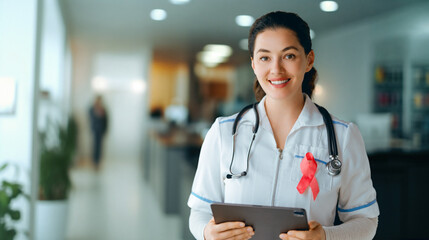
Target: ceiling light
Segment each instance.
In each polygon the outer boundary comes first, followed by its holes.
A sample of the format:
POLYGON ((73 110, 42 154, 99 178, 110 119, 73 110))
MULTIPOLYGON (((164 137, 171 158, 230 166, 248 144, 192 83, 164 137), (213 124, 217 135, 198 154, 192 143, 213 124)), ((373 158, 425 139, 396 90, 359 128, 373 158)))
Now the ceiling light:
POLYGON ((186 4, 190 2, 190 0, 170 0, 171 3, 177 5, 181 5, 186 4))
POLYGON ((333 1, 323 1, 320 3, 320 7, 322 11, 327 12, 333 12, 337 10, 338 9, 338 5, 337 2, 333 1))
POLYGON ((233 52, 231 47, 227 45, 215 44, 207 44, 203 49, 203 50, 198 53, 197 54, 197 60, 205 65, 205 66, 210 67, 214 67, 221 63, 222 63, 226 62, 233 52))
POLYGON ((156 21, 160 21, 165 20, 167 16, 167 12, 165 10, 161 9, 155 9, 151 11, 150 15, 152 19, 156 21))
POLYGON ((227 45, 215 44, 209 44, 204 47, 204 51, 211 52, 212 52, 218 55, 225 57, 227 57, 231 56, 232 52, 232 48, 231 47, 227 45))
POLYGON ((200 62, 205 63, 221 63, 226 61, 227 59, 227 57, 223 56, 220 54, 216 52, 206 51, 202 51, 197 54, 197 58, 200 62))
POLYGON ((237 24, 238 25, 244 27, 248 27, 252 25, 254 21, 254 18, 252 16, 248 15, 240 15, 236 17, 235 20, 237 24))
POLYGON ((246 50, 247 52, 248 48, 248 40, 246 37, 245 39, 241 39, 239 43, 239 47, 243 50, 246 50))
POLYGON ((131 83, 131 90, 136 93, 143 93, 146 89, 146 84, 143 80, 137 79, 139 80, 133 80, 131 83))
POLYGON ((313 40, 315 37, 315 33, 311 28, 310 30, 310 38, 313 40))

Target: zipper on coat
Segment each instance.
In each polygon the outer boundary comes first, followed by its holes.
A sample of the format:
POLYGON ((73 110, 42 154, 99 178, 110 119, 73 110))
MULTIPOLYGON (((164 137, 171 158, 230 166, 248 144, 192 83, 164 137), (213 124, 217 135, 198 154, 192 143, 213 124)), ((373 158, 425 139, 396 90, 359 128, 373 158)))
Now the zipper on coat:
POLYGON ((275 199, 277 187, 278 177, 279 173, 279 169, 280 163, 283 157, 283 150, 279 148, 278 151, 279 151, 279 155, 277 165, 276 173, 274 181, 273 192, 271 204, 271 206, 274 206, 275 199))

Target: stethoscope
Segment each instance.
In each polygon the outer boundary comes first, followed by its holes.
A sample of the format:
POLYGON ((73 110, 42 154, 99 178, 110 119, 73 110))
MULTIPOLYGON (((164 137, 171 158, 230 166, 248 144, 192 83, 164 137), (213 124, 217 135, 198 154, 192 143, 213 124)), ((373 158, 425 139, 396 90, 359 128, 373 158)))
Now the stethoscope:
MULTIPOLYGON (((232 131, 233 143, 232 156, 229 168, 230 173, 225 176, 229 179, 234 178, 239 178, 247 175, 248 173, 250 152, 258 130, 259 126, 259 114, 257 108, 257 103, 253 103, 243 108, 237 115, 234 121, 232 131), (236 174, 232 172, 232 167, 234 159, 235 149, 235 144, 238 124, 243 115, 252 108, 255 114, 255 123, 252 130, 253 134, 247 154, 246 166, 246 170, 240 173, 236 174)), ((338 175, 341 171, 342 163, 338 156, 337 142, 336 141, 335 132, 332 119, 328 111, 324 108, 316 104, 318 109, 322 115, 327 130, 327 134, 329 146, 329 157, 330 161, 325 165, 329 175, 334 176, 338 175)))

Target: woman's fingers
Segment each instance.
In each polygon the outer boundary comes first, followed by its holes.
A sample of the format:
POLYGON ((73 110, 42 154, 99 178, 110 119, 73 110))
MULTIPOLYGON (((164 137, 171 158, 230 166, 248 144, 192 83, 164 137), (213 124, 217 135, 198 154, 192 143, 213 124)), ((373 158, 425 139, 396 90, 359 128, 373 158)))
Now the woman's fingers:
POLYGON ((245 228, 245 224, 241 222, 227 222, 225 223, 219 224, 216 226, 218 231, 218 237, 221 239, 249 239, 247 238, 254 235, 253 228, 249 226, 245 228))
POLYGON ((325 233, 323 228, 318 222, 314 221, 310 221, 309 224, 309 230, 307 231, 298 231, 292 230, 285 233, 280 234, 280 239, 287 240, 293 240, 297 239, 304 240, 310 239, 319 240, 325 240, 325 233))
POLYGON ((205 229, 205 235, 206 239, 217 239, 240 240, 245 240, 250 238, 254 235, 253 228, 249 226, 245 228, 245 224, 242 222, 228 222, 217 224, 215 223, 213 217, 207 225, 205 229))
POLYGON ((309 229, 312 230, 313 230, 321 226, 320 223, 319 223, 316 221, 311 221, 307 224, 309 224, 309 229))
POLYGON ((288 238, 287 234, 285 233, 283 233, 279 235, 279 238, 283 240, 287 240, 288 238))
POLYGON ((225 231, 232 229, 244 228, 245 226, 246 225, 242 222, 224 222, 226 223, 215 224, 214 228, 218 231, 220 232, 225 231))
POLYGON ((231 230, 224 232, 219 235, 220 239, 237 240, 246 239, 250 239, 254 234, 253 230, 251 227, 248 227, 244 228, 231 230), (226 235, 223 235, 224 234, 226 235))
POLYGON ((283 233, 279 235, 280 239, 285 240, 302 240, 307 239, 307 237, 305 233, 306 231, 288 231, 287 233, 283 233), (300 234, 300 233, 304 233, 304 234, 300 234))

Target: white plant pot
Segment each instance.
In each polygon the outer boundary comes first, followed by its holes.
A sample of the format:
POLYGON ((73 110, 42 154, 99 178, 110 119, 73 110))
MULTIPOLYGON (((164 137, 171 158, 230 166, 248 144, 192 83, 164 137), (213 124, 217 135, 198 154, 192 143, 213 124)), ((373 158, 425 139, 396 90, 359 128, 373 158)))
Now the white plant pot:
POLYGON ((69 205, 67 200, 57 200, 51 201, 43 200, 38 200, 36 203, 36 211, 35 234, 35 240, 64 240, 66 233, 68 214, 68 205, 69 205))

